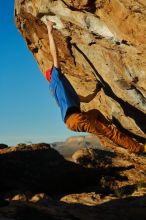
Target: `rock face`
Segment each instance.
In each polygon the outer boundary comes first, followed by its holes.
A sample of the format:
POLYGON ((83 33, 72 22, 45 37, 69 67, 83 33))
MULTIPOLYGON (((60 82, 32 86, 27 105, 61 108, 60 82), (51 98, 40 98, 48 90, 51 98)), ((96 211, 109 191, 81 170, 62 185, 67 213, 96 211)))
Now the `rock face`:
MULTIPOLYGON (((116 220, 117 218, 121 220, 135 220, 139 219, 146 220, 146 157, 142 157, 135 155, 129 155, 125 149, 119 148, 114 149, 114 152, 106 150, 93 149, 84 147, 73 154, 72 161, 68 161, 48 144, 42 143, 38 144, 26 145, 22 144, 17 147, 10 147, 0 150, 0 220, 27 220, 25 219, 37 220, 43 219, 44 220, 95 220, 99 219, 106 220, 116 220)), ((71 143, 71 139, 67 141, 71 143)))
POLYGON ((98 109, 108 118, 113 119, 113 123, 118 124, 127 130, 140 136, 146 138, 146 119, 145 115, 146 111, 146 55, 146 4, 145 0, 92 0, 94 1, 86 0, 42 0, 15 0, 15 20, 17 28, 19 29, 29 48, 33 54, 43 74, 52 63, 52 59, 50 54, 47 30, 44 22, 46 17, 51 20, 56 22, 54 33, 58 48, 60 61, 62 70, 73 85, 77 92, 82 95, 88 95, 94 90, 97 79, 101 82, 103 87, 95 99, 88 104, 82 104, 82 110, 94 109, 98 109))

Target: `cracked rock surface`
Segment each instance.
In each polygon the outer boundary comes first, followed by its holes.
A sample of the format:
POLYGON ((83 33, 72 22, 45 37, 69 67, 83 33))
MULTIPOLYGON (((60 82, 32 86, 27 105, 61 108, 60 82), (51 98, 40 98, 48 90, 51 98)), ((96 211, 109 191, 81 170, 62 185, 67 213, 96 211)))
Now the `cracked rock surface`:
POLYGON ((145 115, 146 111, 146 1, 144 0, 88 0, 26 0, 15 0, 15 19, 16 25, 26 42, 29 49, 33 54, 43 74, 52 64, 52 60, 50 52, 46 25, 44 23, 46 17, 56 23, 55 29, 54 33, 58 48, 60 61, 62 70, 79 94, 84 95, 90 94, 95 88, 97 79, 102 83, 102 89, 95 98, 88 104, 82 104, 82 110, 86 111, 90 109, 98 109, 107 117, 113 120, 113 122, 131 133, 146 138, 146 119, 145 115))

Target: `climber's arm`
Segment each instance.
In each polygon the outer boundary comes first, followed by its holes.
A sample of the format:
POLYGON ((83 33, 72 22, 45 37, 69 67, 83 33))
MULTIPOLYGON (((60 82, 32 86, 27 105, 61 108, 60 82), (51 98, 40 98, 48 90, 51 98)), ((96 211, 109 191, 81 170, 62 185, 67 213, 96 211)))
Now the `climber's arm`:
POLYGON ((97 94, 101 89, 101 84, 97 84, 95 89, 92 94, 89 94, 89 95, 85 97, 80 95, 78 95, 80 100, 80 102, 88 103, 94 99, 97 94))
POLYGON ((49 39, 50 49, 51 54, 53 58, 53 63, 55 67, 59 68, 58 53, 57 49, 53 35, 53 27, 54 23, 50 21, 47 21, 47 26, 49 39))

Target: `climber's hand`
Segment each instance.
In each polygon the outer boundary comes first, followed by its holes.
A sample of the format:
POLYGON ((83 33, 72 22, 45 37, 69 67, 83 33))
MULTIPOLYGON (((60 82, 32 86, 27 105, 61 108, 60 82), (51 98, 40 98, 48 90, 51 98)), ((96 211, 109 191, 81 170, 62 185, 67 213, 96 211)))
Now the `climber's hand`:
POLYGON ((99 81, 96 85, 96 87, 94 91, 92 92, 95 93, 97 94, 101 89, 102 87, 102 85, 99 81))
POLYGON ((47 20, 46 24, 47 26, 48 32, 52 32, 53 28, 53 26, 55 23, 51 21, 47 20))

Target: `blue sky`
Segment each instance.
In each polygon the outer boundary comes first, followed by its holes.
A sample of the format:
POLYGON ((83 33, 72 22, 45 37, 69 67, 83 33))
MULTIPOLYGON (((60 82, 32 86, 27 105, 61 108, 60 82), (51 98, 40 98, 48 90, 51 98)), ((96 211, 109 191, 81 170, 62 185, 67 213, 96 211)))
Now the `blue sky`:
POLYGON ((0 15, 0 126, 0 143, 5 143, 11 146, 18 143, 31 142, 35 143, 40 142, 50 142, 63 140, 72 135, 79 135, 79 133, 75 133, 66 129, 66 125, 62 122, 59 108, 49 93, 48 88, 48 84, 47 82, 41 73, 37 64, 31 53, 28 49, 23 39, 14 24, 14 0, 1 0, 0 15))

